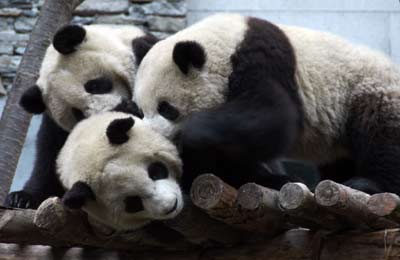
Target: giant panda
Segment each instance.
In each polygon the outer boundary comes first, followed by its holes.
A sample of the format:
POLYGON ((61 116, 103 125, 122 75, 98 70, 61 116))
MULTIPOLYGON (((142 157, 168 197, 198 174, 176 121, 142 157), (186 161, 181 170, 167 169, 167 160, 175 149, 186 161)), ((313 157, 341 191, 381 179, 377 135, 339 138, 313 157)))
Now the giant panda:
POLYGON ((70 131, 79 120, 104 111, 115 110, 135 113, 136 109, 131 101, 134 82, 135 73, 140 62, 146 53, 157 40, 155 37, 134 26, 90 25, 86 26, 74 25, 67 25, 59 30, 54 37, 52 45, 48 47, 41 67, 39 77, 35 85, 27 89, 21 98, 20 103, 25 110, 35 114, 44 113, 37 138, 37 156, 32 174, 22 191, 12 192, 6 197, 5 205, 10 207, 29 208, 35 208, 46 198, 53 195, 60 195, 63 190, 56 177, 54 171, 56 157, 70 131))
POLYGON ((204 171, 214 170, 235 180, 254 173, 250 170, 245 172, 241 166, 259 160, 268 160, 281 156, 312 161, 321 169, 323 178, 332 178, 354 188, 371 193, 386 191, 400 194, 400 72, 398 67, 382 54, 361 46, 356 46, 332 34, 294 26, 276 25, 261 19, 233 14, 217 14, 199 22, 154 45, 144 58, 138 71, 134 96, 147 121, 166 136, 177 139, 181 149, 185 176, 187 167, 204 171))
POLYGON ((105 112, 93 116, 80 122, 71 132, 57 159, 57 171, 58 177, 66 191, 62 198, 63 204, 71 209, 83 209, 90 218, 116 230, 132 230, 140 227, 148 223, 152 220, 159 220, 173 218, 183 209, 183 200, 179 182, 182 172, 182 164, 175 146, 158 132, 154 131, 141 120, 129 114, 118 112, 105 112))

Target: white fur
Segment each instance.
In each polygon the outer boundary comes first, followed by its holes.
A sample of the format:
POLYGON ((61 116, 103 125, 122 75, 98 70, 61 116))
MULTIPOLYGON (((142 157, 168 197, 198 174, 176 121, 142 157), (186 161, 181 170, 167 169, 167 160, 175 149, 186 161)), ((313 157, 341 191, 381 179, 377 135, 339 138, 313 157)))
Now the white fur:
POLYGON ((87 117, 98 112, 110 110, 120 103, 123 98, 129 99, 134 85, 134 77, 136 69, 135 57, 132 50, 132 40, 145 35, 143 31, 133 26, 88 25, 84 27, 86 31, 86 36, 84 42, 79 45, 76 51, 68 55, 63 55, 57 52, 52 45, 48 47, 40 72, 40 76, 37 83, 42 92, 44 101, 47 107, 47 111, 52 118, 65 130, 70 131, 76 123, 76 121, 71 112, 71 108, 76 108, 81 110, 87 117), (103 76, 107 77, 113 81, 113 89, 109 94, 95 95, 86 92, 83 85, 88 81, 103 76))
MULTIPOLYGON (((392 63, 385 55, 361 46, 354 45, 337 36, 331 34, 293 26, 280 26, 288 37, 295 50, 297 62, 297 71, 296 75, 302 100, 305 105, 305 129, 304 134, 292 151, 291 155, 300 159, 305 159, 320 163, 331 161, 337 158, 347 156, 349 152, 339 145, 345 129, 349 111, 352 103, 357 96, 371 93, 376 96, 387 96, 392 92, 400 93, 400 72, 398 66, 392 63)), ((392 111, 397 111, 396 107, 392 111)))
POLYGON ((225 102, 225 94, 228 81, 228 77, 232 70, 230 62, 230 56, 235 50, 237 46, 243 39, 247 26, 244 18, 238 15, 220 15, 214 16, 212 20, 205 20, 186 29, 179 32, 163 41, 158 42, 146 55, 138 69, 137 79, 135 83, 134 98, 143 111, 147 120, 151 121, 154 128, 158 130, 167 136, 174 132, 175 125, 158 118, 157 108, 159 101, 168 101, 180 111, 184 117, 194 111, 202 109, 225 102), (201 71, 195 70, 190 70, 188 76, 182 74, 172 59, 172 54, 175 43, 186 40, 194 40, 203 46, 207 56, 205 67, 201 71))
POLYGON ((96 201, 87 201, 83 208, 91 217, 104 224, 119 230, 130 230, 141 226, 153 219, 162 219, 171 218, 177 215, 183 207, 183 200, 178 181, 181 175, 181 163, 175 146, 162 136, 148 127, 139 118, 134 118, 136 124, 128 131, 129 141, 121 145, 110 144, 106 134, 107 127, 114 119, 132 117, 131 115, 117 112, 107 112, 93 116, 78 123, 69 136, 57 159, 57 170, 61 181, 66 189, 70 189, 76 181, 86 182, 92 189, 96 196, 96 201), (158 161, 164 163, 169 171, 169 178, 154 181, 148 177, 147 168, 149 164, 158 161), (128 196, 141 196, 145 210, 134 214, 126 213, 124 199, 128 196), (177 199, 177 209, 166 215, 167 211, 173 207, 177 199))
MULTIPOLYGON (((365 94, 381 95, 392 103, 386 102, 388 111, 397 111, 400 107, 400 102, 395 100, 400 98, 400 73, 398 68, 384 55, 363 47, 353 45, 337 36, 331 34, 293 26, 278 25, 287 36, 294 48, 297 61, 296 78, 300 88, 299 93, 305 108, 305 131, 293 148, 289 156, 321 163, 348 155, 348 151, 340 145, 349 109, 355 98, 365 94)), ((213 107, 224 102, 224 95, 227 91, 228 77, 232 71, 230 58, 242 40, 247 29, 246 18, 235 14, 220 14, 210 17, 156 44, 145 57, 138 71, 134 96, 145 115, 145 120, 154 121, 154 128, 160 131, 166 130, 167 137, 174 126, 166 127, 159 123, 157 109, 158 102, 165 100, 176 106, 184 117, 196 110, 213 107), (186 77, 172 61, 172 51, 176 43, 183 40, 193 40, 203 46, 207 54, 206 65, 199 71, 193 68, 186 77)))

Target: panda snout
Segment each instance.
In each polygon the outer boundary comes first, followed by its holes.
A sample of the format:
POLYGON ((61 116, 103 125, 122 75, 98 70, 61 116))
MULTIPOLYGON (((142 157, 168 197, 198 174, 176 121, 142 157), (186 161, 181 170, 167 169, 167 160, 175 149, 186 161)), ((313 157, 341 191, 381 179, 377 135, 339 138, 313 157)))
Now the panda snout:
POLYGON ((175 203, 174 204, 171 208, 164 211, 164 215, 168 215, 175 211, 177 209, 178 203, 178 199, 175 199, 175 203))
POLYGON ((144 210, 144 208, 142 200, 139 196, 129 196, 124 199, 125 206, 125 211, 128 213, 136 213, 144 210))

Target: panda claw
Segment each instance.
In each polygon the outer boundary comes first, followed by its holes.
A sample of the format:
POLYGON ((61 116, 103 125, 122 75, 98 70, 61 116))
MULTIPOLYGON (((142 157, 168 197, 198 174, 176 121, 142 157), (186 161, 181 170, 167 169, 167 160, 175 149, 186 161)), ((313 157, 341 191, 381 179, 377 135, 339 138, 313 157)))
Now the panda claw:
POLYGON ((5 206, 8 207, 17 208, 21 208, 26 209, 31 207, 32 198, 31 194, 28 193, 24 191, 19 191, 15 192, 11 192, 11 193, 7 195, 7 197, 5 201, 5 206))

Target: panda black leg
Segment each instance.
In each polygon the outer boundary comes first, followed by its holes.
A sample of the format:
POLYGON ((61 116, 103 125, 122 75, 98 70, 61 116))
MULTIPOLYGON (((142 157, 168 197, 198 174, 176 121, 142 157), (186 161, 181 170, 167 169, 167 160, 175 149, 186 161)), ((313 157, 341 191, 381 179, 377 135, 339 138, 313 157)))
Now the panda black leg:
POLYGON ((355 178, 349 181, 349 185, 371 193, 382 192, 392 192, 400 195, 400 117, 397 113, 400 102, 395 96, 392 100, 386 93, 381 95, 375 93, 370 95, 364 94, 352 101, 353 105, 349 119, 347 128, 348 138, 352 154, 356 164, 356 175, 361 178, 355 178))
POLYGON ((332 180, 336 182, 342 183, 350 179, 355 176, 356 173, 355 164, 353 160, 345 158, 343 158, 335 161, 323 164, 318 166, 318 170, 320 175, 320 179, 322 180, 326 180, 327 179, 332 180))
POLYGON ((63 188, 56 175, 56 167, 55 163, 58 154, 66 140, 68 133, 60 128, 45 114, 44 114, 36 142, 37 152, 34 168, 29 179, 21 191, 12 192, 5 198, 4 206, 18 208, 29 208, 36 209, 42 201, 52 196, 61 196, 64 192, 63 188))
POLYGON ((380 186, 379 184, 370 179, 365 178, 361 177, 355 177, 343 183, 345 185, 354 189, 359 190, 365 192, 369 194, 372 194, 384 192, 384 191, 380 186))
POLYGON ((261 77, 257 82, 263 86, 254 85, 252 89, 241 94, 215 109, 193 113, 183 124, 179 137, 178 146, 180 150, 185 170, 184 175, 190 175, 192 171, 211 172, 229 176, 232 183, 243 184, 260 170, 254 170, 254 162, 270 161, 285 153, 294 140, 298 132, 300 116, 295 105, 285 89, 274 81, 263 81, 261 77))
POLYGON ((289 175, 285 170, 280 160, 275 160, 267 163, 261 162, 257 163, 253 172, 251 175, 251 179, 253 179, 248 182, 254 182, 262 186, 267 187, 278 190, 280 190, 282 186, 289 182, 303 182, 299 178, 289 175))

